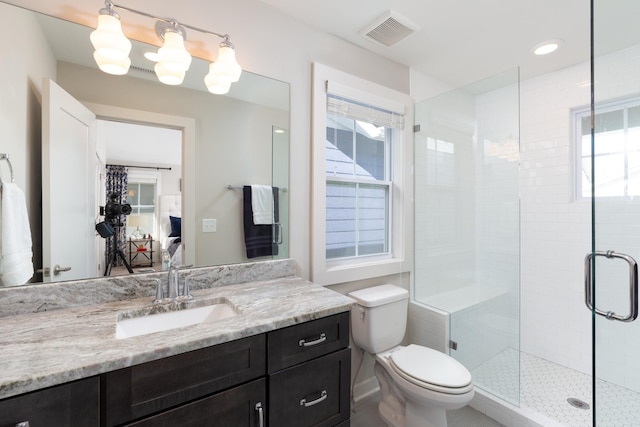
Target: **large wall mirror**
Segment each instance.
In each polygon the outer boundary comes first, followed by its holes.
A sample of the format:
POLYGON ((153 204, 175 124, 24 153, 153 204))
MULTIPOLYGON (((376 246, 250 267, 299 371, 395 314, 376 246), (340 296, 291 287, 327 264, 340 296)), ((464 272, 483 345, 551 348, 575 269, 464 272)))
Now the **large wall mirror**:
MULTIPOLYGON (((163 249, 176 240, 166 239, 171 230, 170 216, 181 218, 181 235, 177 247, 184 265, 209 266, 288 257, 289 84, 245 71, 227 95, 213 95, 206 90, 203 79, 208 70, 209 61, 195 58, 182 86, 169 86, 159 83, 153 71, 153 63, 144 58, 144 52, 157 50, 156 46, 135 42, 131 55, 132 67, 126 76, 107 75, 98 70, 93 60, 89 34, 93 29, 0 2, 0 12, 8 24, 0 28, 0 34, 13 41, 0 48, 3 63, 12 65, 0 69, 3 85, 0 152, 10 154, 19 186, 25 191, 31 224, 35 269, 48 268, 48 275, 36 274, 35 280, 47 282, 103 276, 109 252, 104 239, 94 232, 87 238, 75 236, 77 231, 104 220, 98 209, 109 201, 106 186, 107 165, 125 166, 128 178, 127 199, 134 211, 127 218, 122 245, 126 259, 136 258, 131 264, 135 273, 162 270, 163 249), (48 128, 65 120, 48 114, 45 104, 53 91, 48 84, 59 88, 91 111, 96 117, 96 148, 89 153, 88 170, 70 156, 55 157, 49 153, 48 128), (248 257, 245 243, 243 186, 256 185, 277 187, 277 226, 272 227, 275 247, 270 256, 259 252, 248 257), (78 268, 53 274, 54 264, 64 270, 67 262, 61 254, 67 254, 75 260, 74 250, 81 247, 98 261, 85 272, 78 268), (93 209, 80 215, 75 207, 80 195, 71 187, 75 182, 89 180, 89 191, 95 198, 93 209), (140 250, 128 240, 139 240, 150 237, 155 241, 149 248, 140 250), (65 219, 49 220, 47 211, 51 206, 61 210, 65 219), (67 184, 54 184, 51 174, 67 176, 67 184), (50 162, 63 169, 52 173, 50 162), (46 240, 54 240, 52 250, 46 240)), ((123 270, 114 268, 109 275, 121 274, 123 270)))

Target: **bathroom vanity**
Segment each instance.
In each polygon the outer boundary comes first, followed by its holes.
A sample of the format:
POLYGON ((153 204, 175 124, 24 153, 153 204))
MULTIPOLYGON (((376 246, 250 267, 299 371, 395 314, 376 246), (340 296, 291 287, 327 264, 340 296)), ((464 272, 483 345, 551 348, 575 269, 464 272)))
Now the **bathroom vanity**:
POLYGON ((119 314, 150 306, 150 298, 136 298, 40 313, 4 317, 0 323, 0 353, 8 366, 0 375, 0 426, 13 426, 28 421, 30 426, 197 425, 270 426, 349 426, 350 386, 349 312, 352 300, 340 294, 292 276, 193 290, 194 301, 226 299, 239 312, 237 316, 124 339, 115 338, 115 328, 119 314))

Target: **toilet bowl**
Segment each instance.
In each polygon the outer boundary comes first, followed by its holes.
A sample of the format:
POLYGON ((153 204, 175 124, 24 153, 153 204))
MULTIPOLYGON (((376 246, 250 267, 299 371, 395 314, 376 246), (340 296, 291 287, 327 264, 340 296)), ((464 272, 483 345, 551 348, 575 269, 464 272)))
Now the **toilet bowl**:
POLYGON ((447 427, 446 411, 463 407, 470 402, 474 394, 472 378, 468 370, 460 363, 448 355, 429 348, 413 344, 405 346, 398 346, 405 334, 408 299, 408 291, 393 285, 383 285, 356 291, 349 294, 357 303, 352 310, 351 322, 353 338, 356 345, 372 355, 375 360, 374 372, 380 386, 381 401, 379 407, 380 416, 390 425, 396 427, 447 427))
MULTIPOLYGON (((410 345, 406 347, 398 347, 383 353, 375 355, 376 365, 380 367, 376 373, 379 383, 389 381, 393 382, 393 387, 389 386, 385 387, 390 393, 398 393, 405 401, 404 423, 396 422, 393 418, 384 420, 394 426, 421 427, 446 426, 446 411, 460 408, 465 406, 473 399, 474 391, 471 375, 465 367, 454 359, 445 354, 429 348, 415 345, 410 345), (382 368, 385 373, 381 373, 382 368)), ((390 397, 382 396, 383 401, 390 397)), ((387 412, 383 418, 387 418, 389 413, 387 412)), ((398 400, 398 395, 393 398, 398 400)))

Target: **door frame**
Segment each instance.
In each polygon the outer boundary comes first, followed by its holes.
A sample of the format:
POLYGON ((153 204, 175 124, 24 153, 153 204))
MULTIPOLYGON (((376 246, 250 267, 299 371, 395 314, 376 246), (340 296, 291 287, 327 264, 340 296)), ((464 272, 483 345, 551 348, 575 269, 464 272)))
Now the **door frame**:
POLYGON ((95 114, 97 119, 171 128, 182 131, 182 166, 181 171, 182 217, 187 218, 193 218, 193 222, 187 221, 182 221, 183 249, 184 247, 183 260, 184 265, 195 265, 195 231, 196 227, 195 220, 195 168, 196 122, 194 118, 171 115, 127 108, 86 102, 85 105, 95 114))

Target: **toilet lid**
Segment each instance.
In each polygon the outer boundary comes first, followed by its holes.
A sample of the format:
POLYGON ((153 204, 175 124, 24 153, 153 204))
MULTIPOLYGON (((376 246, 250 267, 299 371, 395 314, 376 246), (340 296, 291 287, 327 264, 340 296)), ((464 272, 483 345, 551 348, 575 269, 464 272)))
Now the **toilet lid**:
POLYGON ((412 344, 403 349, 392 353, 390 357, 393 365, 402 376, 418 385, 423 382, 426 385, 430 384, 442 387, 455 389, 469 386, 472 382, 472 378, 470 373, 461 363, 449 356, 438 351, 425 347, 412 344))

